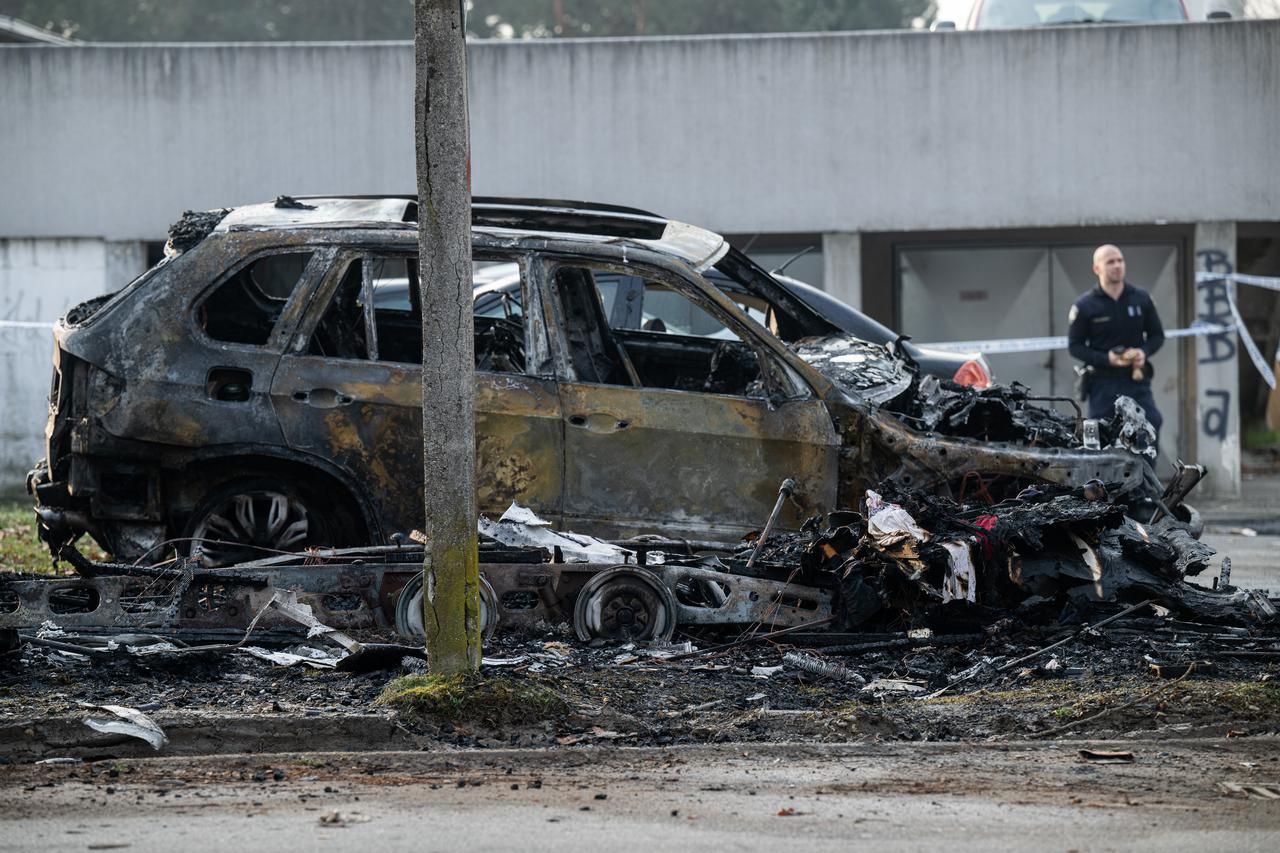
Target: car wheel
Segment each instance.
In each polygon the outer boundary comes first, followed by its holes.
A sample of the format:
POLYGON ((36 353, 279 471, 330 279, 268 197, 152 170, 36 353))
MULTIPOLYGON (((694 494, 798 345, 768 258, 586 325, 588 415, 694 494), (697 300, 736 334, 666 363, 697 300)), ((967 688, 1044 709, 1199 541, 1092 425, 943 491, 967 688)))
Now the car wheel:
POLYGON ((340 544, 335 537, 338 532, 335 520, 316 500, 306 497, 291 486, 260 479, 246 479, 231 482, 212 491, 194 508, 187 525, 188 553, 210 567, 226 566, 279 554, 299 551, 311 546, 340 544))

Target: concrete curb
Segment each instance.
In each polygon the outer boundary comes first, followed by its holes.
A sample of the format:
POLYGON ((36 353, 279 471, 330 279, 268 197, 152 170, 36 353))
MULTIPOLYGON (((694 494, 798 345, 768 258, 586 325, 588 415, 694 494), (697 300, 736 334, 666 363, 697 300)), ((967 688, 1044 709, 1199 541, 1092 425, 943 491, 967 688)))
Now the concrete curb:
POLYGON ((1280 531, 1280 519, 1275 512, 1268 512, 1260 515, 1257 509, 1252 510, 1240 510, 1226 511, 1219 513, 1207 512, 1200 510, 1202 520, 1207 525, 1253 526, 1254 525, 1275 527, 1280 531))
MULTIPOLYGON (((740 758, 746 752, 756 759, 802 755, 834 761, 846 758, 893 755, 908 751, 930 755, 955 755, 976 750, 999 753, 1036 752, 1064 753, 1081 747, 1158 746, 1162 749, 1183 748, 1207 748, 1217 753, 1263 749, 1273 752, 1280 743, 1280 734, 1260 733, 1245 737, 1227 738, 1223 732, 1180 732, 1174 735, 1152 731, 1143 737, 1067 738, 1053 740, 855 741, 817 743, 796 741, 758 742, 747 741, 673 746, 620 746, 614 745, 480 749, 475 748, 426 750, 393 746, 380 750, 374 742, 352 749, 334 749, 313 743, 306 749, 247 750, 189 754, 171 752, 169 748, 153 754, 144 743, 135 759, 148 759, 157 763, 192 759, 222 766, 230 759, 249 757, 262 764, 287 764, 300 754, 346 756, 354 760, 402 762, 420 771, 446 769, 450 771, 518 764, 525 771, 556 767, 592 767, 604 756, 667 760, 675 751, 686 758, 740 758)), ((252 722, 252 717, 238 720, 252 722)), ((106 758, 125 757, 112 754, 106 758)))
MULTIPOLYGON (((539 747, 484 749, 451 747, 411 733, 390 714, 361 714, 345 716, 209 716, 155 717, 169 737, 169 743, 157 752, 137 738, 96 732, 84 725, 82 716, 0 721, 0 762, 28 763, 50 758, 76 758, 88 761, 114 759, 216 758, 239 755, 282 758, 297 753, 356 753, 366 756, 417 756, 429 763, 437 759, 453 763, 468 755, 485 762, 506 758, 563 763, 578 755, 585 764, 602 751, 630 754, 666 754, 676 747, 596 745, 587 747, 539 747)), ((1124 733, 1105 738, 1088 737, 1047 740, 944 741, 744 742, 713 744, 681 744, 679 750, 713 754, 746 750, 758 755, 777 750, 806 750, 822 756, 912 748, 942 752, 976 748, 1004 751, 1023 748, 1050 749, 1075 745, 1160 742, 1164 744, 1227 743, 1228 723, 1179 730, 1175 733, 1160 729, 1124 733)), ((1246 740, 1280 743, 1276 732, 1257 732, 1246 740)))
POLYGON ((0 756, 16 763, 59 757, 92 759, 215 755, 220 754, 328 751, 415 750, 423 743, 388 714, 338 716, 209 716, 153 717, 169 736, 169 743, 157 752, 139 739, 122 735, 99 733, 84 725, 82 716, 0 721, 0 756))

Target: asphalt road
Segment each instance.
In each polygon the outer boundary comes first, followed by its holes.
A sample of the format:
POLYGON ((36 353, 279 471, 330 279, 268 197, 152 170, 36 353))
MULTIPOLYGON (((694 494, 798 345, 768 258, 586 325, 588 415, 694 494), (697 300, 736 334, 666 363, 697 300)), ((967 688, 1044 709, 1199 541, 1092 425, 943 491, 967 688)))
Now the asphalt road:
POLYGON ((1123 849, 1160 851, 1247 850, 1274 851, 1280 844, 1280 800, 1226 795, 1218 784, 1224 780, 1256 785, 1280 777, 1276 738, 1255 737, 1212 741, 1124 741, 1120 743, 743 745, 665 749, 564 749, 548 751, 271 755, 139 760, 118 764, 0 767, 0 851, 157 851, 322 849, 358 853, 377 851, 510 850, 528 851, 675 850, 920 850, 978 851, 1123 849), (1134 763, 1101 765, 1080 757, 1080 746, 1131 750, 1134 763))
POLYGON ((1231 557, 1231 583, 1237 587, 1265 589, 1273 597, 1280 596, 1280 536, 1272 535, 1247 536, 1239 533, 1227 532, 1232 528, 1209 528, 1202 537, 1202 541, 1219 551, 1212 561, 1212 571, 1191 580, 1202 585, 1210 586, 1224 556, 1231 557))

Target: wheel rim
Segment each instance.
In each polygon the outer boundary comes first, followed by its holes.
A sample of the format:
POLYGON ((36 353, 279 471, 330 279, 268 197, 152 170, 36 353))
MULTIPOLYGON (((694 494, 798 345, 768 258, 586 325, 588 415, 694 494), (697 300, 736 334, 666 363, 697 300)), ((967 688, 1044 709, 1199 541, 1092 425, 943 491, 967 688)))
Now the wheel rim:
POLYGON ((628 567, 615 567, 594 576, 582 589, 575 605, 575 631, 581 640, 597 639, 644 641, 667 641, 673 636, 676 620, 676 605, 670 590, 652 573, 628 567))
POLYGON ((313 521, 307 507, 297 498, 275 491, 257 491, 228 497, 205 514, 192 529, 191 555, 209 566, 224 566, 269 556, 271 552, 289 552, 298 550, 308 543, 312 531, 313 521))
MULTIPOLYGON (((403 638, 425 643, 425 637, 422 574, 417 574, 407 583, 397 600, 395 615, 396 633, 403 638)), ((498 621, 498 611, 496 605, 496 594, 485 576, 482 573, 479 577, 480 585, 480 623, 482 640, 489 640, 495 632, 498 621)))

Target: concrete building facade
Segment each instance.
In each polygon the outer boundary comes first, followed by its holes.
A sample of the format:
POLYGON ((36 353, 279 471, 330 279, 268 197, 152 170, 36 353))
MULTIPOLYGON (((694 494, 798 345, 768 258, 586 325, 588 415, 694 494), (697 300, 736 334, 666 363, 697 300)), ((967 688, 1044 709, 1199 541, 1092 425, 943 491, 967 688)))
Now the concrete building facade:
MULTIPOLYGON (((1119 242, 1131 258, 1130 278, 1153 291, 1168 327, 1186 326, 1207 312, 1193 279, 1211 250, 1236 256, 1236 239, 1262 240, 1254 272, 1269 274, 1280 239, 1280 173, 1274 167, 1275 140, 1280 138, 1280 23, 1275 20, 1176 25, 1081 27, 963 33, 877 33, 474 43, 470 50, 474 190, 479 194, 591 199, 639 206, 722 231, 770 265, 812 247, 788 269, 921 341, 1061 335, 1071 299, 1092 283, 1086 257, 1099 242, 1119 242)), ((410 192, 414 188, 412 47, 408 42, 274 45, 88 45, 71 48, 0 46, 0 161, 7 165, 0 216, 0 376, 4 379, 0 485, 12 492, 39 451, 48 371, 48 332, 38 326, 86 295, 120 287, 153 257, 169 223, 185 209, 231 206, 287 194, 410 192)), ((1212 388, 1201 381, 1202 343, 1170 343, 1155 361, 1166 420, 1165 455, 1214 461, 1216 490, 1238 489, 1239 412, 1236 388, 1222 385, 1237 359, 1212 362, 1212 388), (1226 393, 1226 429, 1218 417, 1226 393)), ((1071 367, 1064 351, 995 357, 997 375, 1062 394, 1071 367)))

